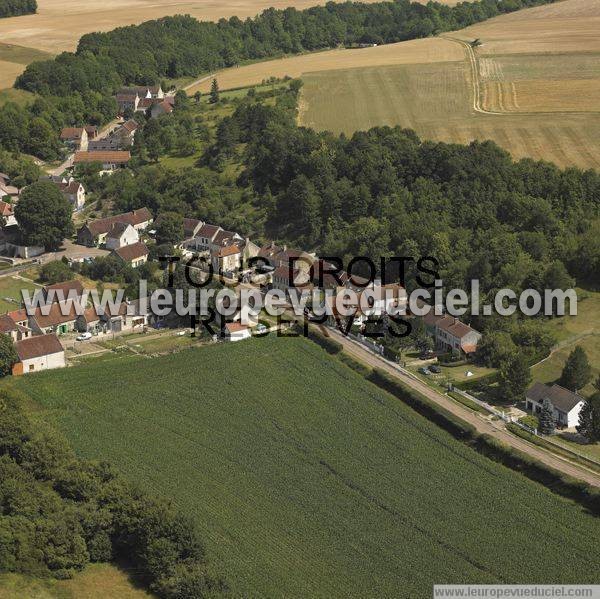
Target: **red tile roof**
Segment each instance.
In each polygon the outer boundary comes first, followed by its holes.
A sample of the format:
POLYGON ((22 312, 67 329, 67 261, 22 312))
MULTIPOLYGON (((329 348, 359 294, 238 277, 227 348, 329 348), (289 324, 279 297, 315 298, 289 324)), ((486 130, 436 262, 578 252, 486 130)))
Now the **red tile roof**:
POLYGON ((74 164, 96 162, 107 163, 122 164, 126 163, 130 160, 131 156, 129 151, 95 151, 91 152, 79 151, 75 153, 74 161, 73 159, 74 164))
POLYGON ((66 127, 61 130, 61 134, 60 136, 61 140, 71 140, 80 139, 84 130, 83 128, 79 127, 66 127))
POLYGON ((147 246, 142 242, 138 242, 136 243, 119 248, 115 249, 114 252, 116 254, 123 260, 127 262, 131 262, 144 256, 147 256, 149 252, 147 246))
POLYGON ((231 245, 220 249, 218 253, 218 257, 225 257, 241 253, 241 251, 239 247, 235 245, 231 245))
POLYGON ((5 216, 5 217, 13 215, 13 206, 10 204, 6 202, 2 201, 0 201, 0 215, 5 216))
POLYGON ((109 232, 115 223, 123 223, 130 224, 135 227, 135 226, 152 220, 152 215, 149 209, 145 207, 134 211, 100 219, 95 220, 90 222, 85 225, 93 236, 97 236, 109 232))
POLYGON ((17 330, 17 325, 13 319, 7 314, 2 314, 4 315, 0 315, 0 333, 6 334, 11 332, 17 330))
POLYGON ((52 354, 65 352, 58 338, 55 334, 46 334, 32 337, 15 342, 16 353, 21 361, 52 354))

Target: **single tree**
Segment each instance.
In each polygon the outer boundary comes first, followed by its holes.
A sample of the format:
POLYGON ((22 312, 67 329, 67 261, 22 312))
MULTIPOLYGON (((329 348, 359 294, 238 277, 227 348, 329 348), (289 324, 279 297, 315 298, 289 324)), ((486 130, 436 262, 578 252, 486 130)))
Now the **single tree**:
POLYGON ((531 373, 525 357, 522 354, 518 353, 504 361, 501 365, 499 372, 499 383, 501 392, 506 399, 513 402, 521 400, 532 379, 531 373))
POLYGON ((577 346, 570 354, 567 359, 560 378, 559 384, 567 389, 575 392, 583 388, 592 379, 592 373, 590 364, 586 352, 581 346, 577 346))
POLYGON ((595 392, 590 398, 586 399, 583 407, 579 415, 579 423, 577 427, 577 431, 586 438, 591 444, 600 441, 600 392, 595 392))
POLYGON ((212 80, 209 102, 212 104, 214 104, 218 102, 220 96, 218 83, 216 78, 212 80))
POLYGON ((13 365, 18 361, 18 357, 13 342, 10 336, 0 333, 0 376, 3 377, 11 373, 13 365))
POLYGON ((42 246, 50 250, 57 250, 64 239, 71 236, 74 231, 72 219, 72 206, 54 183, 47 181, 39 181, 25 188, 22 192, 14 211, 25 244, 29 245, 42 246))
POLYGON ((61 260, 57 260, 46 263, 39 269, 39 280, 44 283, 52 284, 67 281, 73 279, 73 272, 68 264, 67 264, 61 260))
POLYGON ((201 90, 200 92, 199 90, 194 93, 194 98, 196 102, 196 103, 200 103, 200 102, 202 95, 201 90))
POLYGON ((554 433, 555 429, 555 423, 553 414, 554 410, 553 406, 550 400, 547 397, 543 402, 541 411, 539 417, 539 429, 542 434, 546 435, 550 435, 554 433))
POLYGON ((174 212, 168 212, 161 214, 156 227, 156 239, 158 245, 167 244, 173 245, 182 241, 184 237, 183 217, 179 214, 174 212))

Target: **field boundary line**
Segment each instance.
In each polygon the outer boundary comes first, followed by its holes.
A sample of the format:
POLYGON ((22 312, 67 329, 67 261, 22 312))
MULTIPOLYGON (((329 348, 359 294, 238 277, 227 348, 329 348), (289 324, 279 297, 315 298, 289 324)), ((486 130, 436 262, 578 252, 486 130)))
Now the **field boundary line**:
POLYGON ((479 74, 479 60, 471 44, 465 40, 447 35, 443 34, 438 37, 459 44, 465 49, 471 72, 473 100, 472 105, 474 111, 482 114, 498 116, 502 116, 509 115, 514 116, 521 115, 525 116, 548 115, 553 115, 557 116, 564 115, 589 115, 600 114, 600 110, 596 111, 571 110, 549 111, 516 111, 507 110, 493 111, 483 108, 481 100, 481 82, 479 74))

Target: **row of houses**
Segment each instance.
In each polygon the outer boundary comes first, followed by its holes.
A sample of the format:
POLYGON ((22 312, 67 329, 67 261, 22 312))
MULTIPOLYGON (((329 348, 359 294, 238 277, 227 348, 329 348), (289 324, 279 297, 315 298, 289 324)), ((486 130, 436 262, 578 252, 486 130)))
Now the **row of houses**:
POLYGON ((20 375, 53 368, 65 367, 66 363, 64 349, 59 339, 62 334, 88 331, 95 334, 104 333, 142 330, 148 323, 150 317, 141 311, 139 302, 124 302, 115 306, 108 305, 103 310, 93 305, 84 305, 84 289, 80 281, 74 280, 47 286, 44 290, 44 306, 39 306, 30 314, 24 309, 15 310, 0 316, 0 332, 10 337, 14 344, 19 360, 13 367, 13 375, 20 375))

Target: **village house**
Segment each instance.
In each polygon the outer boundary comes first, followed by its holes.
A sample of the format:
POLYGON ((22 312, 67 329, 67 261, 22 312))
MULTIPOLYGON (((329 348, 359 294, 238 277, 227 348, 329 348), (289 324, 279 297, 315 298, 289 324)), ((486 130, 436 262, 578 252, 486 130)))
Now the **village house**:
POLYGON ((145 110, 155 101, 164 99, 165 95, 160 85, 156 86, 146 86, 128 87, 120 89, 116 95, 116 100, 118 105, 119 113, 123 114, 127 111, 137 111, 141 109, 145 110))
POLYGON ((125 168, 130 160, 131 156, 129 151, 119 151, 96 151, 92 152, 86 151, 76 151, 73 161, 74 165, 98 162, 102 164, 102 171, 113 171, 121 168, 125 168))
POLYGON ((45 286, 42 291, 44 297, 45 303, 61 302, 68 299, 81 302, 85 291, 81 281, 74 279, 45 286))
POLYGON ((32 331, 25 325, 19 324, 13 320, 9 314, 0 315, 0 333, 7 335, 15 342, 32 336, 32 331))
POLYGON ((56 184, 63 195, 69 202, 73 208, 73 211, 79 211, 83 209, 86 198, 86 192, 84 186, 78 181, 77 181, 72 177, 63 177, 51 176, 50 180, 56 184))
POLYGON ((174 107, 174 98, 168 97, 163 100, 159 102, 155 102, 151 105, 150 110, 150 118, 157 118, 166 114, 172 114, 174 107))
POLYGON ((66 127, 61 130, 60 140, 71 149, 75 151, 86 151, 88 147, 89 136, 85 127, 66 127))
POLYGON ((52 334, 48 334, 25 338, 16 342, 15 347, 19 360, 13 367, 12 374, 16 376, 56 368, 61 368, 66 366, 65 351, 56 335, 52 334))
POLYGON ((461 352, 467 356, 471 356, 476 352, 478 343, 482 336, 479 332, 462 322, 458 318, 448 315, 436 315, 433 307, 423 318, 427 333, 434 339, 435 347, 439 350, 447 352, 457 351, 461 352))
POLYGON ((121 221, 113 223, 107 234, 105 244, 107 249, 112 250, 140 242, 139 241, 139 233, 131 224, 121 221))
POLYGON ((134 268, 136 268, 146 263, 148 259, 149 251, 145 243, 141 242, 138 242, 114 249, 113 254, 134 268))
POLYGON ((232 245, 220 248, 215 254, 211 256, 213 270, 217 273, 232 273, 238 270, 241 266, 242 250, 236 245, 232 245))
POLYGON ((548 399, 551 403, 553 407, 553 415, 557 426, 562 427, 571 428, 577 426, 579 422, 579 415, 585 404, 584 398, 579 395, 564 388, 556 384, 552 386, 537 382, 526 393, 526 409, 534 414, 538 415, 541 411, 544 400, 548 399))
POLYGON ((0 198, 4 198, 4 202, 14 203, 18 200, 20 192, 18 188, 10 184, 10 178, 4 173, 0 173, 0 198))
POLYGON ((17 221, 14 215, 13 205, 4 201, 0 200, 0 216, 4 219, 3 226, 13 226, 17 225, 17 221))
POLYGON ((91 247, 100 246, 106 243, 108 234, 112 227, 116 223, 122 223, 129 224, 139 233, 146 230, 154 220, 151 213, 146 207, 130 212, 91 221, 83 225, 77 232, 77 243, 91 247))
POLYGON ((234 322, 225 324, 224 331, 224 335, 226 340, 232 342, 242 341, 251 337, 251 333, 249 327, 238 322, 234 322))
POLYGON ((104 138, 90 141, 88 145, 88 151, 92 152, 103 151, 113 151, 127 149, 133 145, 135 134, 139 126, 135 120, 130 119, 118 127, 104 138))
POLYGON ((59 335, 75 332, 80 332, 86 330, 87 325, 84 318, 84 309, 80 302, 76 301, 67 300, 62 302, 57 301, 45 306, 41 306, 36 308, 33 314, 29 316, 29 326, 36 335, 41 335, 53 333, 59 335))
POLYGON ((309 274, 312 265, 317 259, 316 254, 290 248, 286 245, 278 246, 273 242, 270 243, 260 248, 258 252, 257 256, 264 259, 270 265, 274 268, 284 267, 289 268, 291 260, 293 262, 293 267, 309 274))

